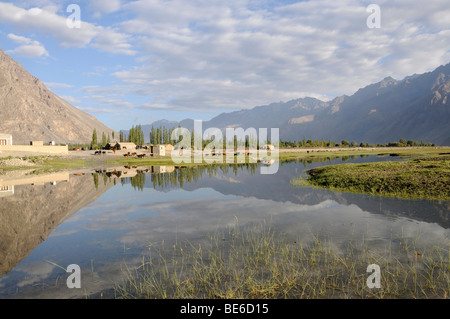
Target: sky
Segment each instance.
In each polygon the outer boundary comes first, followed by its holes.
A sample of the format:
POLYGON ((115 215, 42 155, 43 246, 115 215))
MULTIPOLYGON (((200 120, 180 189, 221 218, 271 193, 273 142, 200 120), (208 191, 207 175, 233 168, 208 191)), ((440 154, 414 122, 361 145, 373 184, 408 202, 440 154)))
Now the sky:
POLYGON ((383 1, 335 0, 287 1, 278 0, 68 0, 17 0, 13 1, 0 1, 0 47, 46 85, 51 90, 73 105, 94 116, 114 130, 129 129, 132 125, 148 124, 161 119, 179 121, 184 119, 207 120, 222 113, 310 96, 326 101, 344 94, 351 95, 360 88, 390 76, 399 80, 409 75, 425 73, 450 62, 450 0, 387 0, 383 1))

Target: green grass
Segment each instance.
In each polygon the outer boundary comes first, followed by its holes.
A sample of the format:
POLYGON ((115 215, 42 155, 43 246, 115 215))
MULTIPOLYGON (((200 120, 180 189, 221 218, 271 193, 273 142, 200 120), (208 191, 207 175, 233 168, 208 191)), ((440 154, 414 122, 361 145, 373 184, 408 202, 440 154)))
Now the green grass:
MULTIPOLYGON (((170 156, 149 158, 125 158, 119 157, 113 158, 109 157, 93 156, 89 159, 84 159, 75 157, 51 156, 26 156, 25 159, 36 164, 37 168, 47 169, 51 167, 55 169, 80 168, 91 167, 102 167, 120 165, 160 166, 176 166, 177 164, 173 162, 170 156)), ((394 153, 399 156, 412 156, 435 155, 444 152, 450 153, 450 148, 422 147, 415 148, 407 147, 400 147, 393 149, 380 148, 376 150, 352 149, 338 151, 331 148, 326 151, 317 149, 309 153, 303 152, 279 152, 279 161, 285 161, 308 158, 311 159, 319 159, 356 156, 365 155, 389 155, 394 153)), ((212 165, 204 161, 201 163, 194 163, 193 156, 190 163, 182 163, 183 166, 212 165)), ((21 167, 17 166, 4 167, 4 166, 0 169, 9 170, 30 168, 26 166, 21 167)), ((247 155, 244 161, 249 164, 250 160, 247 155)), ((2 159, 9 159, 14 158, 10 156, 2 159)), ((237 163, 236 155, 233 160, 237 163)), ((222 163, 226 163, 225 156, 222 163)))
POLYGON ((244 228, 235 226, 224 232, 208 236, 205 242, 195 244, 188 242, 177 242, 169 248, 152 246, 152 257, 143 257, 141 265, 135 267, 125 266, 123 270, 126 277, 125 282, 114 285, 115 297, 127 299, 143 298, 156 299, 168 298, 173 299, 195 298, 208 299, 224 298, 229 299, 302 298, 446 298, 450 292, 450 276, 449 247, 432 247, 424 250, 417 247, 414 242, 403 238, 398 246, 381 250, 372 250, 363 243, 350 243, 342 251, 335 251, 332 244, 314 236, 309 243, 303 244, 283 236, 265 225, 244 228), (381 271, 381 288, 368 288, 367 283, 367 267, 372 264, 379 264, 381 271))
POLYGON ((438 156, 422 157, 396 162, 391 161, 360 164, 351 164, 351 163, 327 166, 316 168, 308 171, 308 176, 305 180, 301 178, 291 181, 293 184, 302 185, 311 185, 335 190, 403 198, 417 198, 443 200, 450 200, 450 155, 436 155, 438 156))
POLYGON ((337 150, 332 148, 326 149, 318 149, 308 152, 280 152, 280 160, 286 160, 300 158, 324 158, 347 157, 364 155, 393 156, 407 157, 430 156, 438 155, 444 153, 450 153, 450 147, 397 147, 395 148, 378 148, 374 150, 370 149, 356 148, 355 149, 349 148, 345 150, 337 150))

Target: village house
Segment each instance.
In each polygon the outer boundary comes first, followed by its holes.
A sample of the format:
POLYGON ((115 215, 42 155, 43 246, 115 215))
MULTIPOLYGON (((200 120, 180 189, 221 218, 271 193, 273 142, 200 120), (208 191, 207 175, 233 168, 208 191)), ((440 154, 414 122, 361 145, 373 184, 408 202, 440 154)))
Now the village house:
POLYGON ((119 142, 119 143, 121 150, 136 150, 136 144, 131 142, 119 142))
POLYGON ((14 185, 0 185, 0 198, 14 195, 14 185))
POLYGON ((22 152, 37 153, 60 154, 68 154, 68 146, 64 145, 56 146, 54 141, 50 143, 44 145, 44 141, 30 141, 29 145, 16 145, 18 144, 13 145, 12 136, 11 134, 0 133, 0 153, 5 151, 6 152, 22 152))
POLYGON ((0 133, 0 145, 13 145, 12 140, 12 135, 8 134, 0 133))
POLYGON ((165 148, 165 151, 172 151, 174 148, 175 147, 171 144, 163 144, 165 148))
POLYGON ((166 150, 165 145, 160 144, 156 145, 149 145, 150 151, 153 155, 161 156, 165 156, 166 153, 165 152, 166 150))

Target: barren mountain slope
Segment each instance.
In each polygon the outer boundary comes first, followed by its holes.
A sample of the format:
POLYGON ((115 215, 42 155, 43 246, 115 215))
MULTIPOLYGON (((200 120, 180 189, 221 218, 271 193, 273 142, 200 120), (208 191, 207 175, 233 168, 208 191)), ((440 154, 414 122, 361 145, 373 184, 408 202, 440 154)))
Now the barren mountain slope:
POLYGON ((106 135, 111 134, 112 130, 101 123, 94 117, 73 106, 49 90, 40 80, 29 73, 18 63, 0 49, 0 133, 13 134, 13 144, 28 144, 31 140, 54 141, 58 143, 90 143, 92 136, 94 127, 100 137, 103 131, 106 135))

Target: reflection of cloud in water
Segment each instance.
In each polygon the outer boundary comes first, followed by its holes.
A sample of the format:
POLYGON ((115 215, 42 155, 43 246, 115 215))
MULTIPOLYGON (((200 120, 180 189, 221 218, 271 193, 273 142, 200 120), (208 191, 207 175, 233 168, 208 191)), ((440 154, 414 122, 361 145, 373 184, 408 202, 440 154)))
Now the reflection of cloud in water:
POLYGON ((123 200, 117 200, 108 202, 104 202, 99 200, 99 201, 92 203, 86 206, 81 210, 79 211, 92 210, 103 209, 109 207, 115 208, 116 207, 119 205, 122 205, 127 202, 123 200))
POLYGON ((50 276, 56 266, 46 262, 36 262, 17 267, 16 270, 21 271, 27 274, 27 276, 17 283, 17 287, 22 287, 40 282, 44 280, 50 276))
MULTIPOLYGON (((72 201, 78 203, 84 198, 87 205, 79 209, 55 229, 30 259, 21 263, 14 271, 23 272, 26 276, 17 281, 19 288, 46 281, 51 284, 55 283, 56 266, 41 261, 51 260, 65 266, 73 262, 82 264, 82 272, 87 272, 87 277, 96 278, 86 282, 87 291, 99 291, 99 286, 107 287, 109 278, 118 278, 120 274, 120 263, 126 258, 128 262, 139 261, 148 250, 148 243, 169 243, 175 240, 188 240, 195 243, 207 240, 206 234, 212 234, 236 225, 236 217, 240 226, 250 226, 270 223, 275 231, 303 244, 308 244, 316 238, 325 241, 338 250, 350 241, 386 251, 386 247, 404 238, 414 239, 418 244, 449 244, 450 229, 446 229, 442 219, 425 219, 413 220, 415 215, 402 214, 403 211, 424 211, 428 215, 441 211, 428 203, 375 199, 368 197, 290 187, 289 181, 296 167, 280 167, 279 174, 266 181, 267 176, 253 175, 244 172, 235 176, 232 171, 217 178, 210 176, 184 184, 181 189, 176 184, 164 189, 159 186, 155 190, 149 174, 144 188, 135 188, 130 183, 105 186, 101 196, 92 201, 89 195, 94 187, 90 176, 83 179, 84 183, 72 193, 80 196, 72 201), (95 260, 95 271, 91 270, 90 261, 95 260), (97 276, 103 276, 102 280, 97 280, 97 276)), ((65 288, 53 296, 67 296, 73 294, 65 288)), ((61 198, 67 198, 68 190, 63 188, 61 198)), ((13 280, 23 274, 12 273, 13 280)), ((36 191, 30 188, 30 195, 36 191)))
POLYGON ((221 175, 214 175, 213 177, 218 180, 222 180, 230 183, 236 183, 240 184, 243 182, 239 180, 238 179, 227 176, 221 175))
MULTIPOLYGON (((336 244, 343 243, 352 240, 360 242, 364 241, 368 244, 384 244, 396 239, 407 238, 417 239, 424 243, 445 243, 449 236, 449 231, 436 224, 421 222, 413 222, 406 218, 388 218, 382 215, 376 215, 363 211, 357 205, 344 206, 330 199, 313 206, 293 204, 289 202, 283 203, 252 198, 227 197, 213 200, 196 199, 180 202, 170 202, 143 204, 139 207, 142 212, 152 211, 158 213, 147 216, 144 214, 140 215, 138 223, 130 223, 127 227, 131 228, 128 233, 120 238, 121 243, 148 243, 173 238, 196 238, 207 232, 214 232, 235 225, 237 216, 240 226, 262 223, 271 221, 275 228, 279 227, 287 234, 300 241, 310 241, 316 236, 324 236, 336 244)), ((122 224, 121 229, 127 228, 122 224)))
POLYGON ((91 216, 87 215, 88 221, 84 227, 90 230, 101 230, 106 227, 110 227, 118 229, 123 229, 130 221, 127 217, 127 215, 135 212, 139 209, 137 205, 129 205, 131 206, 119 207, 112 209, 101 210, 101 213, 93 215, 95 219, 91 220, 91 216))
POLYGON ((55 230, 57 231, 53 231, 48 237, 48 238, 62 236, 69 236, 74 234, 78 232, 78 230, 71 230, 61 231, 55 230))

